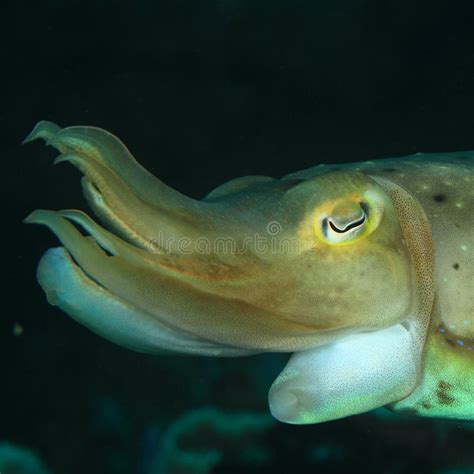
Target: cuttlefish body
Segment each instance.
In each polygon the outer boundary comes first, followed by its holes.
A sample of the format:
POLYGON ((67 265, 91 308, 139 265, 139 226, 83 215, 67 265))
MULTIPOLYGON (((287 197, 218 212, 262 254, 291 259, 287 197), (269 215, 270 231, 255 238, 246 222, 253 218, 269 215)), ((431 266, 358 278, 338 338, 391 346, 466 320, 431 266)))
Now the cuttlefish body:
POLYGON ((192 199, 168 187, 140 166, 120 140, 106 131, 91 127, 70 127, 63 129, 49 122, 40 122, 25 141, 41 138, 61 152, 56 162, 69 161, 83 173, 82 185, 86 199, 105 228, 78 210, 34 211, 25 222, 45 224, 57 235, 63 246, 47 250, 39 263, 37 277, 49 301, 100 335, 123 346, 145 353, 181 353, 210 356, 238 356, 269 352, 292 352, 288 363, 269 391, 270 412, 281 421, 298 424, 322 422, 364 412, 380 406, 424 416, 474 420, 474 152, 428 154, 335 166, 322 165, 278 179, 260 176, 239 178, 222 185, 202 200, 192 199))

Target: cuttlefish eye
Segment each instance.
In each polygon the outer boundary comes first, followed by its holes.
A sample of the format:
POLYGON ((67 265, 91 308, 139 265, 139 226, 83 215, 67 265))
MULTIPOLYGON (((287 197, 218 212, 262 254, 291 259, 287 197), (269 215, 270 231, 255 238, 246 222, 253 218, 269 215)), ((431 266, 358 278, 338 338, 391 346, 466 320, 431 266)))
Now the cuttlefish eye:
POLYGON ((374 230, 380 221, 380 215, 377 215, 377 209, 373 209, 367 200, 349 199, 329 204, 327 203, 317 211, 316 224, 316 232, 319 238, 324 242, 333 245, 347 244, 366 236, 374 230))

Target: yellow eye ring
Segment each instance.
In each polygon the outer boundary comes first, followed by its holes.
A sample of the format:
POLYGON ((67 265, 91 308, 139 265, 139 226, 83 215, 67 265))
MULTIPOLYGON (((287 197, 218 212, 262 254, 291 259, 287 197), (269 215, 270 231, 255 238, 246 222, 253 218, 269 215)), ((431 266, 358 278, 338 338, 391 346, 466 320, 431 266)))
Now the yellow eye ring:
POLYGON ((329 245, 343 245, 351 243, 370 234, 379 224, 383 211, 383 207, 377 205, 377 201, 370 191, 363 196, 353 196, 330 203, 326 203, 316 211, 315 230, 318 238, 329 245))

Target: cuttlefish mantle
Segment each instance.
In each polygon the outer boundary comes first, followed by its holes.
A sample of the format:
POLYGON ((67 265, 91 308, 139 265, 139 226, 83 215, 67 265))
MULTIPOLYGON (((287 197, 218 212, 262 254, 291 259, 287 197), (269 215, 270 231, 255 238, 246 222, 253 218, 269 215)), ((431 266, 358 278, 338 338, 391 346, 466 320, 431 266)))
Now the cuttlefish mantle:
POLYGON ((382 406, 423 416, 474 419, 474 152, 428 154, 335 166, 322 165, 281 178, 251 176, 228 181, 201 200, 192 199, 165 185, 142 167, 118 138, 100 128, 77 126, 62 129, 51 122, 39 122, 24 142, 41 138, 60 152, 54 163, 69 162, 83 174, 82 185, 85 197, 101 225, 79 210, 34 211, 24 222, 46 225, 60 240, 62 246, 47 250, 38 265, 37 278, 49 301, 101 336, 130 349, 151 354, 174 353, 229 357, 269 352, 285 352, 293 354, 269 391, 270 410, 278 420, 297 424, 322 422, 364 412, 382 406))

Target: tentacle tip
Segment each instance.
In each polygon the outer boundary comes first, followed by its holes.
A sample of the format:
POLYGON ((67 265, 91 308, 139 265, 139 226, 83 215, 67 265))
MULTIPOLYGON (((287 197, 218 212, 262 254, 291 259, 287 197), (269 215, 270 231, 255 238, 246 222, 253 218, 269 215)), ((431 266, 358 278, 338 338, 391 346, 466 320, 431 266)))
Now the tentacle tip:
POLYGON ((61 129, 60 127, 52 122, 46 121, 39 121, 33 129, 21 143, 23 145, 35 140, 41 138, 45 140, 46 144, 50 144, 50 139, 56 135, 61 129))
POLYGON ((60 155, 56 157, 53 162, 53 166, 57 165, 66 161, 67 161, 67 157, 66 159, 65 155, 60 155))
POLYGON ((38 138, 38 136, 36 132, 36 127, 21 141, 21 145, 24 145, 33 141, 38 138))
POLYGON ((38 211, 33 211, 33 212, 29 214, 26 218, 24 218, 22 222, 26 224, 32 224, 36 223, 35 213, 38 211))
POLYGON ((53 164, 54 165, 56 165, 64 162, 68 162, 79 165, 80 161, 80 157, 76 156, 78 155, 68 154, 61 154, 54 159, 53 164))
POLYGON ((54 211, 51 211, 39 209, 32 212, 25 218, 24 218, 22 222, 26 224, 42 224, 44 220, 44 217, 51 214, 54 214, 54 211))

